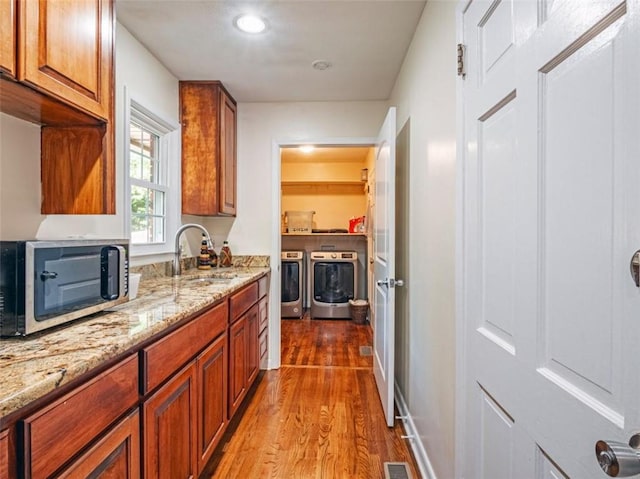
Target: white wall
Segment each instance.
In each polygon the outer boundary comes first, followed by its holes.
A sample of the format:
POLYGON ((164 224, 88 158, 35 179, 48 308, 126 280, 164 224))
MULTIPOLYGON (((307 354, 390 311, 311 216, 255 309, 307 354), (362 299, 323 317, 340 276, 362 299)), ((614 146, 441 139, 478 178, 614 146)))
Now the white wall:
MULTIPOLYGON (((179 117, 179 84, 177 79, 141 44, 134 38, 128 30, 118 23, 116 34, 116 85, 115 93, 116 121, 117 196, 116 209, 121 232, 127 231, 125 224, 128 218, 124 210, 129 206, 124 204, 126 179, 127 173, 124 169, 125 159, 125 128, 128 122, 126 112, 129 107, 128 103, 131 99, 170 126, 176 129, 168 134, 169 166, 169 184, 178 192, 167 204, 167 225, 168 235, 166 247, 161 248, 164 252, 173 250, 173 235, 180 221, 180 165, 181 161, 179 117)), ((134 265, 171 260, 171 254, 156 254, 148 256, 138 256, 131 261, 134 265)), ((193 231, 190 237, 193 248, 199 247, 200 234, 193 231)), ((132 254, 140 254, 134 246, 132 254)))
POLYGON ((390 104, 398 107, 397 131, 400 132, 409 119, 410 194, 409 207, 410 280, 407 285, 409 300, 409 317, 402 334, 407 348, 404 370, 399 371, 401 390, 416 428, 421 445, 426 451, 437 478, 450 478, 454 476, 455 330, 454 251, 455 227, 455 155, 456 133, 455 108, 456 63, 455 52, 455 1, 428 1, 390 99, 390 104))
POLYGON ((228 219, 205 219, 204 223, 211 232, 228 226, 230 245, 234 254, 252 254, 269 255, 272 251, 272 223, 273 209, 279 207, 272 202, 273 143, 281 141, 300 141, 331 138, 375 137, 386 112, 385 102, 302 102, 298 103, 238 103, 238 139, 238 195, 237 216, 230 226, 228 219))
POLYGON ((4 114, 0 114, 0 240, 34 239, 39 227, 45 217, 40 214, 41 193, 40 188, 40 127, 4 114))

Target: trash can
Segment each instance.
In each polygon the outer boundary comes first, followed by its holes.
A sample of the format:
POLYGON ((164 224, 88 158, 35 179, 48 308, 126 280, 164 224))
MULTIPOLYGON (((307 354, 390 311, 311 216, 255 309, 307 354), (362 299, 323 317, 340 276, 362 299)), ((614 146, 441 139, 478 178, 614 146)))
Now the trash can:
POLYGON ((360 299, 354 300, 349 300, 351 319, 356 324, 366 324, 367 319, 368 307, 368 301, 360 299))

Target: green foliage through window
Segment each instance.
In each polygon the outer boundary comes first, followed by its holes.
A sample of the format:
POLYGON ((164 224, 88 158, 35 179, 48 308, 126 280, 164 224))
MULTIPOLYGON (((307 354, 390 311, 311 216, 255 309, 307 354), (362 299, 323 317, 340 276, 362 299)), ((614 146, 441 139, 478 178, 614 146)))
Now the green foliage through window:
POLYGON ((141 125, 131 121, 129 133, 130 137, 129 164, 130 186, 131 240, 133 244, 142 244, 161 243, 165 241, 166 218, 166 187, 162 182, 160 154, 160 136, 141 125))

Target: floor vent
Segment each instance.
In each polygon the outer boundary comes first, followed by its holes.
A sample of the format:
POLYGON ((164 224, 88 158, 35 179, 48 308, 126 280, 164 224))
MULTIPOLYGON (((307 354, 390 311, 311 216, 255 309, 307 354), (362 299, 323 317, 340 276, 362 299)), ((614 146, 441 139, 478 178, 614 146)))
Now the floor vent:
POLYGON ((360 356, 371 356, 372 354, 372 347, 370 346, 360 346, 359 348, 360 356))
POLYGON ((384 465, 385 479, 412 479, 412 476, 407 462, 385 462, 384 465))

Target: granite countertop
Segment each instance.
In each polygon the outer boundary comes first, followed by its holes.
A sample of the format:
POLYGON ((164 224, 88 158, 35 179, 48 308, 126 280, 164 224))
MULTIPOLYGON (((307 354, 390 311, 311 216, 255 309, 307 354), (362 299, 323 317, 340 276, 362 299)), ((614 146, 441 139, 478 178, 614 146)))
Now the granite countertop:
POLYGON ((3 427, 3 418, 90 370, 123 353, 145 340, 161 332, 171 325, 199 312, 234 291, 251 282, 271 269, 267 267, 236 267, 209 271, 187 270, 177 279, 166 277, 143 280, 139 286, 138 298, 111 309, 45 332, 24 338, 0 339, 0 431, 3 427), (208 281, 197 281, 202 278, 216 278, 208 281))

